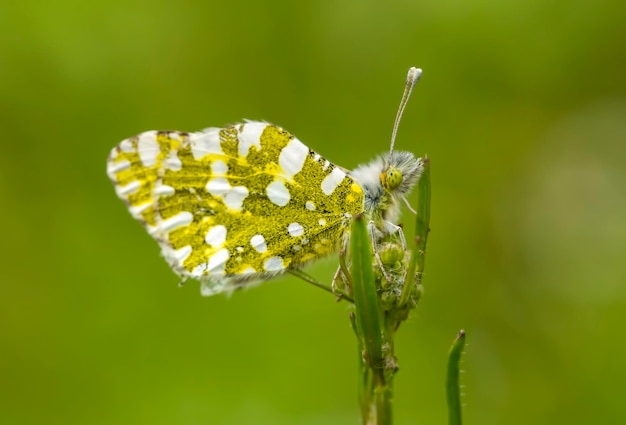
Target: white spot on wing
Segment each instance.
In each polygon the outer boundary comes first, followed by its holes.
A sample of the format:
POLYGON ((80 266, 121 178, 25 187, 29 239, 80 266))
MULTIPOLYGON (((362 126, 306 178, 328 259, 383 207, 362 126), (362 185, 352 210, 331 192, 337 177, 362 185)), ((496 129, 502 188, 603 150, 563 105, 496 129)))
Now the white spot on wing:
POLYGON ((159 226, 159 230, 167 232, 175 229, 179 227, 189 225, 193 220, 193 216, 191 212, 183 211, 161 222, 159 226))
POLYGON ((264 267, 265 271, 278 271, 284 269, 283 261, 280 257, 274 256, 276 257, 271 257, 266 260, 264 264, 264 267))
POLYGON ((221 225, 217 225, 209 229, 205 238, 205 242, 213 247, 217 248, 221 248, 226 240, 227 230, 225 226, 221 225))
POLYGON ((219 134, 220 128, 208 128, 202 132, 190 134, 189 138, 192 154, 195 159, 199 159, 208 154, 218 154, 223 155, 220 142, 219 134))
POLYGON ((226 262, 229 257, 229 251, 225 248, 218 251, 210 257, 206 268, 208 273, 213 274, 223 274, 226 262))
POLYGON ((322 218, 321 220, 320 218, 318 222, 320 226, 322 226, 326 225, 326 220, 322 218))
POLYGON ((140 187, 140 182, 136 180, 133 181, 124 186, 116 186, 115 188, 118 195, 120 197, 124 198, 133 193, 137 191, 140 187))
POLYGON ((147 202, 137 206, 129 206, 129 210, 132 216, 138 218, 142 219, 141 213, 149 207, 153 205, 151 202, 147 202))
POLYGON ((109 162, 107 171, 110 177, 114 178, 115 174, 119 172, 129 168, 131 164, 130 163, 130 162, 126 160, 122 160, 117 162, 111 161, 109 162))
POLYGON ((140 159, 144 166, 149 167, 153 167, 156 163, 157 157, 160 152, 160 148, 156 138, 157 131, 150 131, 141 134, 138 136, 137 149, 140 159))
POLYGON ((340 168, 335 167, 325 178, 322 182, 321 187, 323 192, 327 195, 331 195, 336 188, 344 179, 346 175, 340 168))
POLYGON ((212 179, 207 183, 206 188, 208 192, 215 196, 221 196, 230 191, 231 187, 227 179, 223 177, 217 177, 212 179))
POLYGON ((311 201, 307 201, 305 205, 308 210, 313 211, 316 209, 315 204, 311 201))
POLYGON ((293 138, 281 151, 279 157, 279 164, 286 178, 291 180, 295 174, 301 171, 305 160, 310 150, 301 142, 297 138, 293 138))
POLYGON ((265 240, 263 236, 259 234, 255 235, 250 239, 250 243, 255 250, 260 253, 266 252, 267 248, 267 244, 266 246, 265 240))
POLYGON ((134 150, 133 145, 133 141, 132 143, 131 139, 124 139, 118 146, 121 152, 133 152, 134 150))
POLYGON ((188 245, 176 250, 171 250, 168 255, 171 259, 172 259, 178 264, 182 264, 192 252, 192 247, 188 245))
POLYGON ((175 150, 171 150, 168 155, 165 161, 165 166, 169 169, 173 170, 174 171, 179 171, 182 167, 182 163, 179 157, 178 156, 178 152, 175 150))
POLYGON ((222 176, 228 171, 228 167, 224 162, 220 160, 215 160, 211 165, 211 170, 213 175, 216 176, 222 176))
POLYGON ((153 195, 158 196, 169 196, 174 194, 176 190, 172 187, 168 185, 161 185, 163 184, 156 186, 153 191, 153 195))
POLYGON ((236 210, 241 210, 243 202, 249 193, 248 189, 244 186, 235 186, 228 192, 224 196, 224 202, 229 209, 236 210))
MULTIPOLYGON (((146 227, 149 234, 153 237, 160 237, 158 233, 158 225, 154 226, 147 224, 146 227)), ((165 253, 165 251, 163 251, 165 256, 166 256, 167 259, 167 255, 165 253)))
POLYGON ((288 232, 292 237, 296 237, 300 236, 304 233, 304 229, 302 225, 296 222, 295 222, 288 225, 288 232))
POLYGON ((268 185, 266 189, 266 193, 269 199, 275 204, 281 207, 287 205, 290 199, 290 194, 285 185, 283 181, 277 180, 268 185))
POLYGON ((202 263, 198 265, 192 270, 191 275, 195 277, 200 277, 204 275, 207 269, 207 263, 202 263))
POLYGON ((257 122, 248 122, 243 125, 243 128, 239 131, 238 135, 239 145, 239 152, 242 157, 246 157, 248 155, 250 147, 254 145, 259 151, 261 147, 260 142, 261 136, 264 130, 267 126, 267 123, 257 122))
POLYGON ((173 140, 181 141, 182 140, 179 133, 175 132, 168 132, 167 135, 167 137, 173 140))

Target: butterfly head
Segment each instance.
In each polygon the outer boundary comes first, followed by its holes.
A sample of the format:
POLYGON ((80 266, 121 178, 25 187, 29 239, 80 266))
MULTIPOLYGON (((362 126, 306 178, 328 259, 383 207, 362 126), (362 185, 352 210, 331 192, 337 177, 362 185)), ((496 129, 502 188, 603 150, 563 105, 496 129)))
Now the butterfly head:
POLYGON ((401 201, 408 205, 406 197, 418 181, 423 171, 423 162, 421 158, 416 158, 413 153, 404 151, 396 151, 388 156, 380 156, 369 163, 359 166, 350 173, 351 177, 355 179, 363 189, 364 195, 364 209, 367 216, 376 222, 380 220, 391 222, 395 222, 399 216, 401 201))
POLYGON ((380 181, 383 188, 386 192, 392 195, 398 195, 402 196, 408 193, 412 187, 416 184, 423 170, 423 166, 421 158, 416 158, 413 153, 409 152, 399 151, 391 154, 386 162, 385 166, 380 175, 380 181))

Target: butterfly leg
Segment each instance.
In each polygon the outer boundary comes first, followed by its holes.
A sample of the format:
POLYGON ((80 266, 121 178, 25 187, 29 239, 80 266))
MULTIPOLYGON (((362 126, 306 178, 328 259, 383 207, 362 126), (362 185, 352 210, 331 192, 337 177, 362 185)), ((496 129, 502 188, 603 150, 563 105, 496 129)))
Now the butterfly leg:
POLYGON ((385 229, 386 232, 390 235, 397 234, 400 239, 401 244, 403 251, 407 251, 407 245, 402 226, 393 224, 393 223, 385 221, 384 223, 385 229))
MULTIPOLYGON (((331 284, 331 288, 333 293, 336 294, 340 292, 341 292, 338 287, 340 282, 345 282, 345 275, 341 266, 340 264, 333 276, 331 284)), ((345 286, 345 284, 341 283, 341 285, 345 286)))
POLYGON ((339 253, 339 264, 337 269, 334 275, 331 286, 333 290, 337 293, 346 293, 350 294, 352 286, 351 277, 346 261, 348 249, 349 239, 347 235, 341 249, 339 253), (343 287, 342 291, 338 287, 339 282, 343 287))
POLYGON ((287 269, 287 271, 293 275, 298 277, 306 282, 333 294, 337 299, 337 301, 346 300, 350 302, 354 302, 352 298, 348 295, 340 291, 335 291, 335 288, 330 287, 326 284, 320 282, 306 273, 299 269, 287 269))

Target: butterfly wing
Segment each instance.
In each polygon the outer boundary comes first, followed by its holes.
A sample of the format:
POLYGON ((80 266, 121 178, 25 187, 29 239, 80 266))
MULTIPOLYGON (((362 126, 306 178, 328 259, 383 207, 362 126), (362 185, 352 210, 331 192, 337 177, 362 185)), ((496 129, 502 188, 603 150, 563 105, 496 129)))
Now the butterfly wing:
POLYGON ((114 183, 118 196, 126 202, 132 215, 143 223, 159 244, 166 260, 179 275, 201 280, 208 294, 224 291, 251 281, 264 280, 334 251, 343 238, 351 216, 363 212, 363 193, 361 187, 341 169, 312 151, 295 137, 279 127, 264 122, 247 122, 221 129, 211 128, 195 133, 164 131, 151 131, 123 141, 111 153, 108 164, 108 174, 114 183))

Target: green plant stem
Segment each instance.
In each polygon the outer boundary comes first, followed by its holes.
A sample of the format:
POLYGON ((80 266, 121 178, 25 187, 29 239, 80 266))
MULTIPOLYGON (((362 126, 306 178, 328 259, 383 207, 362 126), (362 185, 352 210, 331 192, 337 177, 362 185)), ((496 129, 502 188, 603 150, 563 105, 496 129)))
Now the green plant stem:
POLYGON ((459 376, 460 370, 459 364, 465 344, 465 333, 462 329, 458 334, 450 350, 448 360, 448 372, 446 390, 447 388, 448 416, 449 420, 448 421, 449 425, 461 425, 462 423, 459 376))
POLYGON ((354 302, 355 306, 355 328, 362 351, 360 363, 361 381, 360 397, 362 417, 362 423, 369 425, 391 425, 391 408, 392 388, 388 384, 384 369, 385 323, 383 314, 381 310, 372 268, 372 250, 366 225, 363 217, 358 217, 353 220, 351 232, 352 272, 354 302))
POLYGON ((417 207, 415 247, 412 254, 406 278, 406 282, 402 291, 400 304, 403 305, 407 302, 414 284, 421 285, 423 270, 424 272, 425 256, 428 236, 430 229, 430 212, 431 190, 430 167, 430 160, 426 156, 423 161, 423 172, 418 183, 417 189, 418 201, 417 207))

